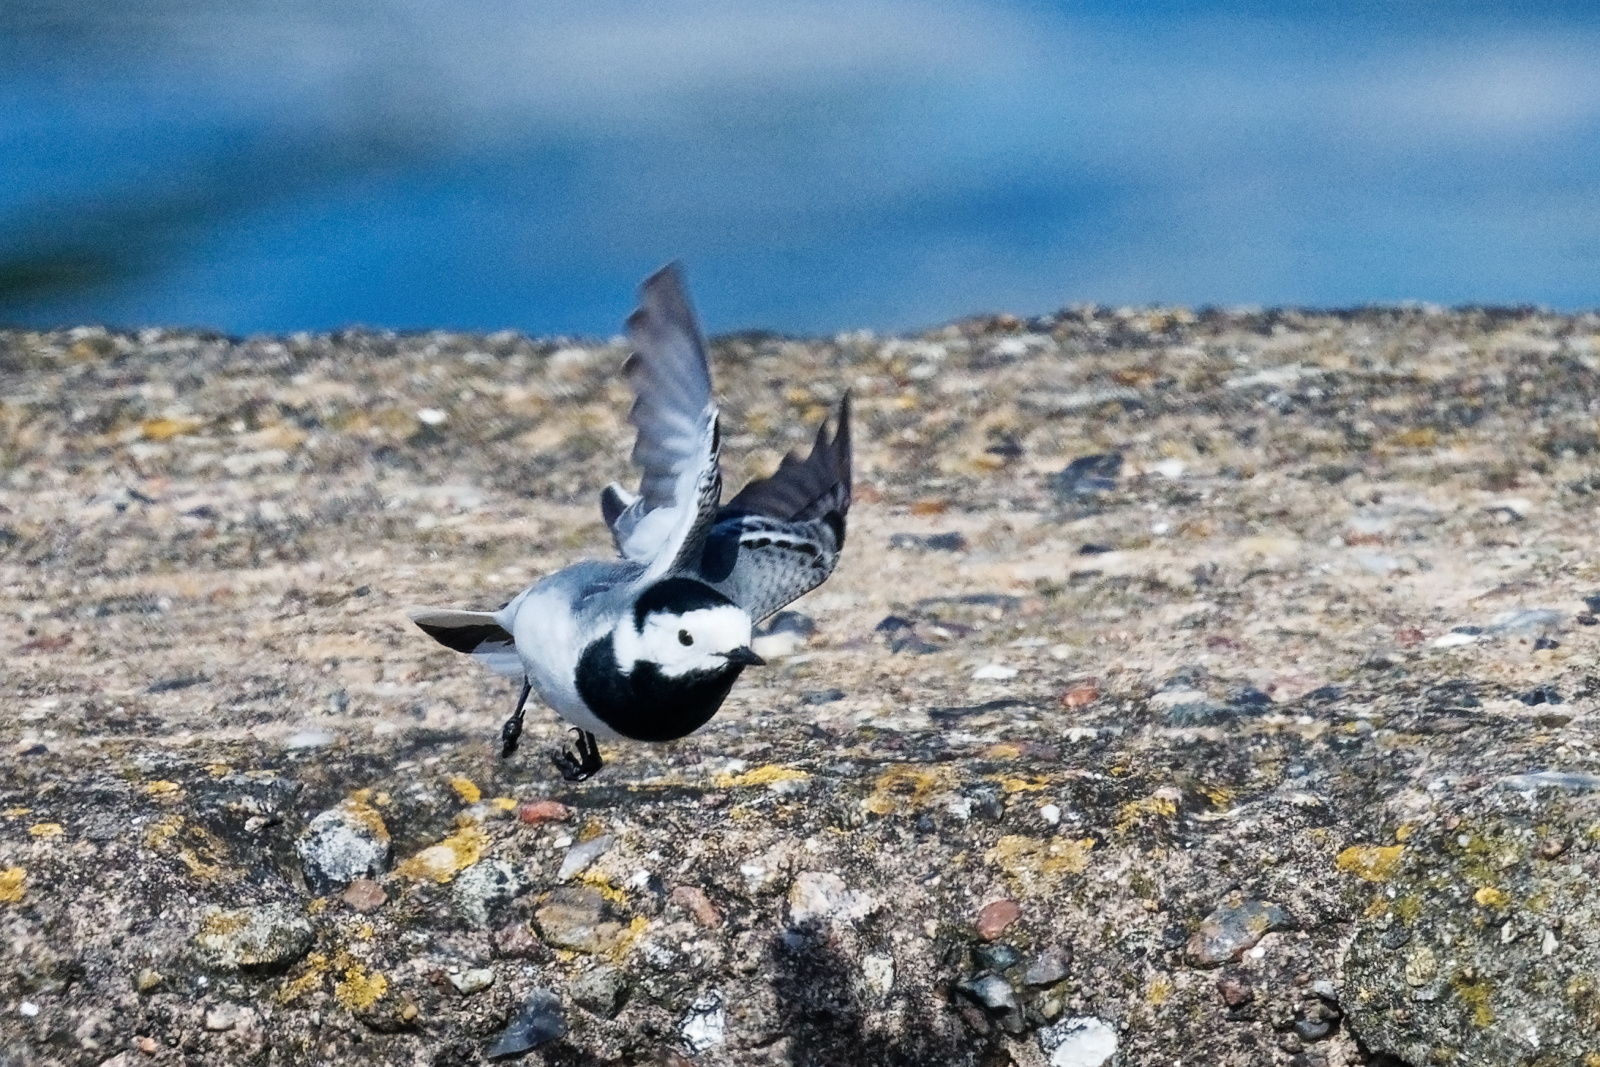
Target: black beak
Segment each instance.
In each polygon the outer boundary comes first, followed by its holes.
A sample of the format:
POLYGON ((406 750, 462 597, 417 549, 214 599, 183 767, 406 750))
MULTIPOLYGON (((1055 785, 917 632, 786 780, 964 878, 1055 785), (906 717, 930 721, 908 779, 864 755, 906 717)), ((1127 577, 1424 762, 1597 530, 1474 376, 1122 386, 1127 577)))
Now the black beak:
POLYGON ((724 656, 729 663, 744 666, 758 666, 765 665, 766 661, 747 646, 730 651, 724 656))

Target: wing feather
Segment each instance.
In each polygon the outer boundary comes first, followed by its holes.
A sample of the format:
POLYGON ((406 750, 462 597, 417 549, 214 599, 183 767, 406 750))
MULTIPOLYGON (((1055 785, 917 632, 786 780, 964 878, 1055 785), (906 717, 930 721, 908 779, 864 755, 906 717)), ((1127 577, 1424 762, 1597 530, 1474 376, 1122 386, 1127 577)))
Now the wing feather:
POLYGON ((646 564, 645 581, 655 580, 697 558, 720 503, 719 433, 708 365, 700 332, 675 262, 649 277, 640 288, 640 305, 627 322, 634 350, 623 369, 636 398, 628 417, 638 431, 632 457, 643 473, 637 498, 613 488, 602 495, 602 510, 623 557, 646 564))
POLYGON ((720 510, 702 553, 701 575, 746 610, 757 623, 820 584, 832 573, 844 544, 851 489, 850 403, 848 393, 841 404, 833 437, 827 437, 827 425, 820 426, 811 451, 803 461, 788 453, 773 476, 750 483, 720 510))

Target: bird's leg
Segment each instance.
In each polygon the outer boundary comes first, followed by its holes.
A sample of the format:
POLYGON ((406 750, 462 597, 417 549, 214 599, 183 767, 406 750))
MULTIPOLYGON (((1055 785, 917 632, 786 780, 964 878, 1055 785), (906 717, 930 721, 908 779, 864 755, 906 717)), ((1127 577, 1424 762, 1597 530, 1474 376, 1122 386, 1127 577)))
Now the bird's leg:
POLYGON ((531 681, 525 679, 522 691, 514 711, 504 724, 502 730, 502 746, 501 759, 507 758, 516 751, 522 729, 525 705, 531 691, 531 681))
POLYGON ((589 732, 575 729, 577 755, 576 759, 565 747, 552 754, 551 759, 565 780, 571 782, 584 781, 599 771, 603 764, 595 735, 589 732))

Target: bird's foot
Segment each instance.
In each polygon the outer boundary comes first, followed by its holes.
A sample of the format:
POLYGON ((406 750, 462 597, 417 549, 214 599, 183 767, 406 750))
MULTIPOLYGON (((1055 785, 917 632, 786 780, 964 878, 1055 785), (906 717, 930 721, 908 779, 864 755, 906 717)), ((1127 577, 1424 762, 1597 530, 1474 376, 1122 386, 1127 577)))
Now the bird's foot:
POLYGON ((573 730, 577 735, 576 741, 577 757, 565 746, 551 755, 552 761, 560 772, 564 780, 571 782, 584 781, 599 771, 603 764, 595 735, 584 730, 573 730))
POLYGON ((525 681, 521 696, 514 711, 504 724, 502 730, 502 746, 501 759, 507 758, 516 751, 523 727, 524 709, 532 685, 525 681))

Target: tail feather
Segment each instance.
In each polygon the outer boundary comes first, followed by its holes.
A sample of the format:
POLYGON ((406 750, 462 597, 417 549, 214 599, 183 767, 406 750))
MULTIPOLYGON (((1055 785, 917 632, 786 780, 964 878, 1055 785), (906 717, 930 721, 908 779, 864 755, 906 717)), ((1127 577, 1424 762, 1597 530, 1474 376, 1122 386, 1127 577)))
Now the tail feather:
POLYGON ((411 609, 407 614, 417 626, 444 646, 456 651, 471 655, 497 673, 514 678, 525 678, 526 671, 517 652, 512 634, 503 628, 492 613, 445 609, 411 609))

